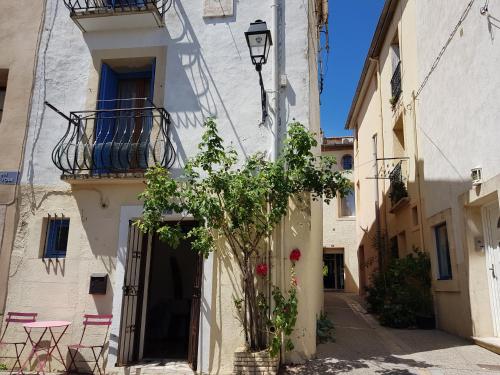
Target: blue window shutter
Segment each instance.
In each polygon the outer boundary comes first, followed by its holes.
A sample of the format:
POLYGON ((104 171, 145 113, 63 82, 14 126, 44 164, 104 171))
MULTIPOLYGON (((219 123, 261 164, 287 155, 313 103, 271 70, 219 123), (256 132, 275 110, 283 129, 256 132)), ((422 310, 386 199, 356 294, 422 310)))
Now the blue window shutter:
POLYGON ((150 90, 150 98, 151 102, 153 102, 154 96, 154 88, 155 78, 156 62, 156 58, 153 58, 151 69, 151 73, 150 90))
MULTIPOLYGON (((107 173, 108 169, 111 165, 110 143, 113 139, 116 112, 101 112, 96 119, 95 134, 94 159, 94 163, 97 173, 107 173)), ((110 101, 118 98, 118 75, 108 64, 102 63, 97 109, 100 110, 116 109, 116 101, 110 101)))
POLYGON ((59 240, 58 236, 61 236, 63 230, 69 228, 69 219, 57 219, 53 220, 49 220, 47 224, 49 227, 44 257, 47 258, 54 258, 65 257, 67 249, 67 236, 65 241, 61 243, 59 240))

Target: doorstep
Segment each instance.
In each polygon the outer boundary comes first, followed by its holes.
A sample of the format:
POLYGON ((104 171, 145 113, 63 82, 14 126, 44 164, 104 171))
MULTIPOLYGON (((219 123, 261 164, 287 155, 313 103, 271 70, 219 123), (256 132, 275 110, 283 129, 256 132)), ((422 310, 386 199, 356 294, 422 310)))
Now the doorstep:
POLYGON ((138 364, 136 365, 110 368, 106 369, 106 375, 192 375, 196 373, 189 367, 186 361, 170 361, 165 363, 158 363, 158 362, 138 364))
POLYGON ((474 342, 478 345, 487 349, 497 354, 500 354, 500 338, 498 337, 473 337, 474 342))

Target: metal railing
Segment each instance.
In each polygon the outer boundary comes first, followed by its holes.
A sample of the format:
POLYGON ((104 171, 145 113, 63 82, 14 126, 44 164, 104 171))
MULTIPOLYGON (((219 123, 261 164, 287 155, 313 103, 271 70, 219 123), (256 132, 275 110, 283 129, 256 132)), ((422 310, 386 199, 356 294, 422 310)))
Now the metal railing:
POLYGON ((63 0, 66 7, 70 10, 72 15, 76 15, 90 13, 107 13, 117 11, 125 12, 136 11, 147 11, 153 10, 158 12, 163 17, 167 10, 171 7, 173 0, 63 0))
POLYGON ((391 92, 392 96, 391 101, 393 105, 396 104, 396 103, 400 96, 402 92, 401 71, 401 60, 396 67, 396 68, 391 79, 391 92))
POLYGON ((402 161, 399 161, 393 169, 389 174, 390 186, 389 196, 393 207, 396 204, 402 199, 408 196, 407 186, 403 177, 402 161))
POLYGON ((166 168, 171 167, 176 159, 175 151, 169 137, 170 115, 164 108, 157 107, 146 98, 132 98, 100 101, 100 105, 103 109, 71 112, 69 117, 65 115, 48 103, 45 103, 68 120, 68 127, 65 134, 56 145, 52 153, 52 160, 56 167, 66 175, 80 175, 84 174, 97 175, 116 173, 133 173, 142 172, 149 167, 159 164, 166 168))

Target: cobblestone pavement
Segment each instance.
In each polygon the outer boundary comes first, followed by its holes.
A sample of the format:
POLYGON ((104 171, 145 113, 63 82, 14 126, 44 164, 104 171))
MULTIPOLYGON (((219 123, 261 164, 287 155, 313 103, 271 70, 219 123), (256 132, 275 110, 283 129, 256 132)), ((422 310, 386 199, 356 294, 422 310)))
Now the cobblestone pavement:
POLYGON ((337 293, 325 293, 325 310, 335 324, 335 343, 318 345, 317 359, 309 361, 304 365, 290 366, 284 369, 283 374, 345 374, 418 375, 487 375, 500 374, 500 356, 458 337, 436 330, 398 330, 382 327, 361 307, 359 298, 353 295, 337 293))

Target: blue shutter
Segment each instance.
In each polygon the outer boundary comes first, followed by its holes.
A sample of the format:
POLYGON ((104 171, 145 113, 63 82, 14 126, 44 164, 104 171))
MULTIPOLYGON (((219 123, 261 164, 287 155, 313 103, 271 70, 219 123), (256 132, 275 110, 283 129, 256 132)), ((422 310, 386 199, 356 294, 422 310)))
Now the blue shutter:
MULTIPOLYGON (((102 112, 97 116, 95 130, 95 142, 93 155, 94 159, 95 172, 99 173, 108 173, 111 165, 111 145, 115 128, 116 116, 116 112, 102 112)), ((118 75, 106 64, 102 63, 97 109, 100 110, 116 109, 116 101, 110 101, 118 98, 118 75)))
POLYGON ((44 258, 54 258, 65 257, 67 249, 67 237, 65 242, 60 244, 57 237, 61 235, 61 231, 65 228, 69 228, 69 219, 57 219, 53 220, 49 220, 47 224, 49 226, 44 258), (60 245, 60 247, 57 246, 60 245))
POLYGON ((155 76, 156 62, 156 58, 153 58, 151 69, 150 91, 150 94, 149 94, 151 102, 153 102, 154 96, 154 90, 155 76))

